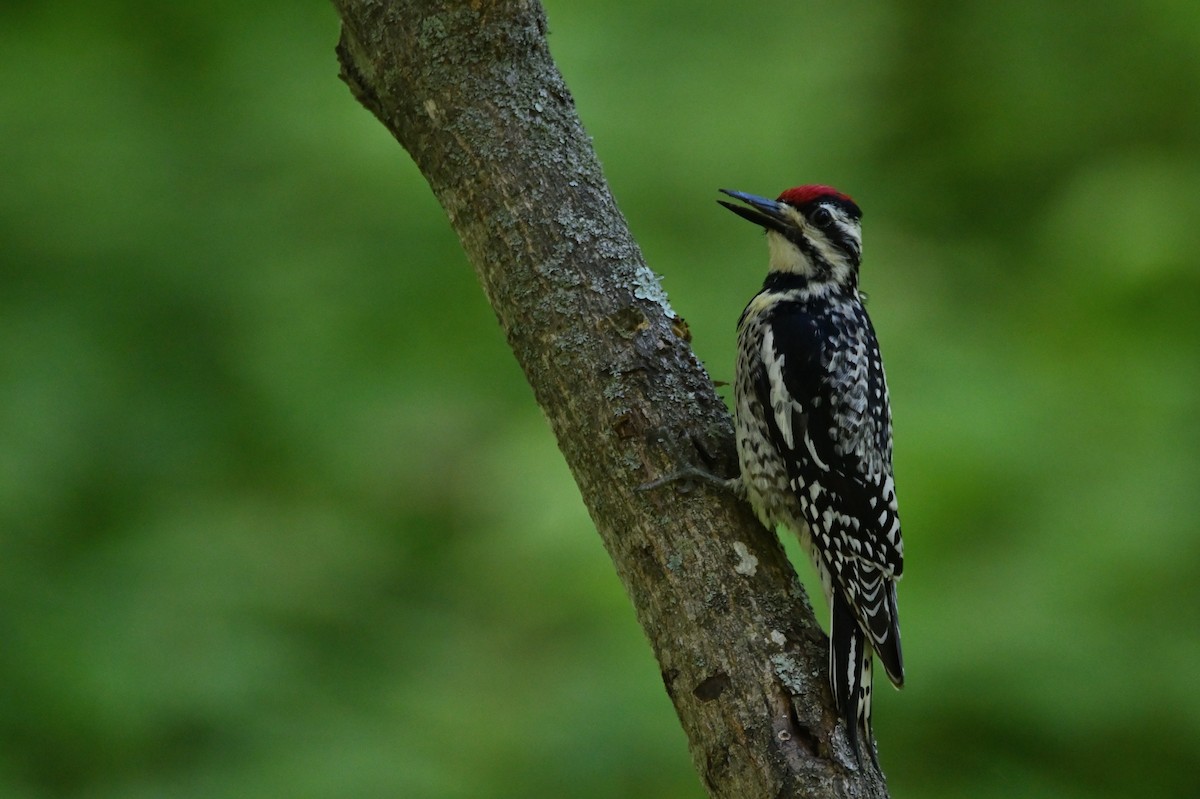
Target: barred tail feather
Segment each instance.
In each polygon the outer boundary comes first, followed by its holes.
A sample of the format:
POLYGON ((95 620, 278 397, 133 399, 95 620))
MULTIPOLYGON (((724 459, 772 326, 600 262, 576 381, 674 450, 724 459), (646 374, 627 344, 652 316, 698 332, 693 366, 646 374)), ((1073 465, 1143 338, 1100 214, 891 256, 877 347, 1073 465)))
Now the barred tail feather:
POLYGON ((874 762, 875 756, 871 727, 871 713, 873 669, 873 651, 848 602, 840 592, 835 592, 831 608, 830 655, 830 669, 832 689, 837 707, 845 725, 848 740, 857 758, 860 750, 858 742, 860 732, 866 737, 864 743, 874 762))
POLYGON ((889 581, 887 586, 886 607, 888 622, 888 628, 886 638, 880 641, 873 641, 873 647, 878 655, 884 667, 889 680, 898 688, 902 688, 904 683, 904 669, 901 645, 896 594, 896 586, 894 581, 889 581))
POLYGON ((868 635, 871 647, 881 662, 890 681, 900 688, 904 682, 904 669, 900 637, 895 578, 885 573, 878 564, 859 560, 853 563, 850 580, 854 590, 853 595, 864 631, 868 635))

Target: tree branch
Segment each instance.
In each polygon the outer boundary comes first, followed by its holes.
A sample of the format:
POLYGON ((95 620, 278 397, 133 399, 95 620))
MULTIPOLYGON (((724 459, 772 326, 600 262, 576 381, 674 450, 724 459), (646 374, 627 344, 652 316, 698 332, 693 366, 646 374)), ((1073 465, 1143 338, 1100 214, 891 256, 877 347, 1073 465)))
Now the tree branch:
POLYGON ((743 504, 706 488, 685 493, 673 487, 639 493, 637 485, 689 461, 728 475, 736 471, 728 412, 687 344, 686 326, 671 310, 654 274, 648 269, 617 208, 546 43, 544 12, 534 0, 333 0, 344 22, 338 54, 345 83, 410 153, 448 214, 550 425, 652 646, 705 787, 712 797, 884 797, 887 789, 874 769, 858 767, 836 725, 826 678, 827 644, 780 545, 743 504))

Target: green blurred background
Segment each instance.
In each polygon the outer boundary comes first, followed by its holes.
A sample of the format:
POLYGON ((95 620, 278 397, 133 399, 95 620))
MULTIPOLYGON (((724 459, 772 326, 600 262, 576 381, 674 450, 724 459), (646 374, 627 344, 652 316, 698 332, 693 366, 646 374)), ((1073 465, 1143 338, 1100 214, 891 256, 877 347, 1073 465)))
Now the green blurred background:
MULTIPOLYGON (((0 16, 0 797, 700 797, 702 792, 651 655, 560 456, 442 212, 408 158, 336 78, 337 17, 326 2, 44 3, 8 1, 0 16)), ((1196 498, 1200 495, 1200 5, 1193 3, 696 3, 550 1, 551 44, 627 218, 716 379, 731 377, 734 321, 766 267, 762 238, 715 204, 717 186, 770 194, 800 182, 832 182, 866 208, 866 287, 890 369, 908 569, 901 593, 909 687, 878 694, 875 726, 895 797, 1196 796, 1200 720, 1196 498)))

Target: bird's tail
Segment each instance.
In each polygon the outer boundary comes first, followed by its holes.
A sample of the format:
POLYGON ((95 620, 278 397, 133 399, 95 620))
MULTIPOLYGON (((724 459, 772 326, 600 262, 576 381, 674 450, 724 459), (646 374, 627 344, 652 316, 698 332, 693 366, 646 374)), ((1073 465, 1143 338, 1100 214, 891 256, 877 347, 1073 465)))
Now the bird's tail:
POLYGON ((856 757, 860 757, 859 737, 861 732, 864 744, 873 762, 878 766, 871 729, 871 714, 873 667, 873 650, 864 632, 857 621, 848 600, 836 590, 831 604, 830 655, 830 669, 832 689, 837 707, 845 725, 847 737, 856 757))

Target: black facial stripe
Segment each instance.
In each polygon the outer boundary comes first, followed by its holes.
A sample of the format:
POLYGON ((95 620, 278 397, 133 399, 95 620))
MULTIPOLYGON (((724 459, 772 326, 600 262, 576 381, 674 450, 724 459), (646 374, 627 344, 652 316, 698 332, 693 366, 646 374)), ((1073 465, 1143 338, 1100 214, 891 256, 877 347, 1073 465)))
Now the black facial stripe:
POLYGON ((839 219, 828 233, 830 242, 847 255, 857 265, 861 257, 859 240, 851 233, 852 229, 851 224, 839 219))
MULTIPOLYGON (((860 262, 861 255, 857 239, 847 231, 853 223, 846 220, 839 211, 836 215, 833 223, 815 234, 822 236, 835 248, 843 253, 856 267, 860 262)), ((819 275, 824 276, 831 272, 831 267, 809 237, 803 234, 799 228, 792 228, 783 233, 789 241, 799 248, 815 267, 819 275)))
POLYGON ((817 249, 811 240, 798 228, 789 228, 785 234, 786 238, 798 248, 808 259, 816 271, 815 277, 825 278, 833 271, 831 267, 817 249))
POLYGON ((850 201, 834 197, 824 197, 814 202, 819 205, 825 205, 834 210, 836 216, 843 218, 858 220, 862 218, 862 212, 856 204, 850 201))
POLYGON ((807 256, 811 259, 820 257, 816 249, 811 240, 804 234, 800 228, 795 228, 789 227, 785 233, 786 238, 795 245, 807 256))

